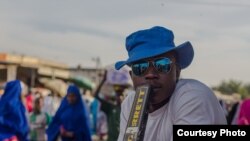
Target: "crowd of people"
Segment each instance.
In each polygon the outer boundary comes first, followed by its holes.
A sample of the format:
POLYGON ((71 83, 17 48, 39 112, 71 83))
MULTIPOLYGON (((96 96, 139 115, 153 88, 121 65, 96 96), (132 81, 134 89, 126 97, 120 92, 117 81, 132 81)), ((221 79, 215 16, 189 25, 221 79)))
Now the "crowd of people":
POLYGON ((242 99, 241 99, 232 103, 228 103, 224 100, 220 99, 219 101, 225 112, 224 112, 227 119, 228 126, 229 125, 250 125, 250 110, 249 112, 250 104, 250 98, 244 98, 242 99))
MULTIPOLYGON (((100 96, 101 94, 100 90, 103 86, 103 84, 106 80, 106 72, 103 79, 96 91, 88 90, 82 92, 78 86, 73 84, 70 84, 63 98, 55 94, 51 94, 44 96, 40 93, 36 91, 24 91, 23 82, 19 80, 15 80, 7 82, 5 84, 2 95, 0 98, 0 141, 73 141, 71 140, 80 141, 114 141, 117 139, 119 132, 118 128, 119 124, 120 105, 122 101, 115 101, 116 97, 107 99, 106 97, 100 96)), ((120 85, 113 86, 119 94, 117 95, 122 96, 122 94, 127 87, 120 85)))

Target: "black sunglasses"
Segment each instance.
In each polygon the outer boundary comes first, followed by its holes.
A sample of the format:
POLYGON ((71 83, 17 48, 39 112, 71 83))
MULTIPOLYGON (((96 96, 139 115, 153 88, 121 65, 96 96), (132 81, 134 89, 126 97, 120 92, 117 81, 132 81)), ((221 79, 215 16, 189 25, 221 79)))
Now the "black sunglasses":
POLYGON ((136 62, 131 65, 132 72, 137 76, 143 76, 147 71, 150 65, 150 62, 151 62, 155 69, 156 70, 160 73, 168 73, 170 71, 171 67, 171 65, 172 61, 168 58, 164 57, 165 58, 158 58, 152 61, 143 61, 136 62))

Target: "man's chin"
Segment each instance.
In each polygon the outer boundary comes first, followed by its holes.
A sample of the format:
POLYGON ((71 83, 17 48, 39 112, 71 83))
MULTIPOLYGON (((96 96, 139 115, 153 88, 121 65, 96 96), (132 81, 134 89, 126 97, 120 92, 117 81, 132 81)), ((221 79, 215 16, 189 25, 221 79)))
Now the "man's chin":
POLYGON ((162 102, 158 100, 156 100, 152 98, 151 100, 150 98, 150 103, 149 101, 150 105, 157 105, 162 102))
POLYGON ((152 91, 150 95, 149 102, 150 100, 150 104, 157 104, 161 102, 163 100, 158 98, 159 93, 152 91))

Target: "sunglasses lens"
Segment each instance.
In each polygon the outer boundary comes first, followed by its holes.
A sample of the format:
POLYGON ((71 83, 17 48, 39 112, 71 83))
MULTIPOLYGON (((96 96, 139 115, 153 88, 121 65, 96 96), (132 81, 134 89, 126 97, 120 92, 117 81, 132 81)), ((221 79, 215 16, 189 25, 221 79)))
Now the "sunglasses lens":
POLYGON ((160 58, 162 59, 155 60, 154 65, 157 70, 157 71, 161 72, 165 72, 165 73, 169 71, 170 69, 171 60, 167 58, 160 58))
POLYGON ((146 62, 141 62, 143 63, 137 63, 132 65, 132 71, 135 75, 140 76, 144 74, 149 66, 150 65, 146 62))

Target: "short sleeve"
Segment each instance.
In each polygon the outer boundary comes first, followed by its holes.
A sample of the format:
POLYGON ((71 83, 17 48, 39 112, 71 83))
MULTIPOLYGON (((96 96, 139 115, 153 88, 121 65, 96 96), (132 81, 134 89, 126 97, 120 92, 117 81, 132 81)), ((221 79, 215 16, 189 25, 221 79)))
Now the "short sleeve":
POLYGON ((224 115, 221 107, 219 104, 219 102, 212 92, 208 91, 193 89, 190 90, 183 93, 178 99, 175 104, 174 109, 174 124, 225 124, 226 122, 225 115, 224 115))

